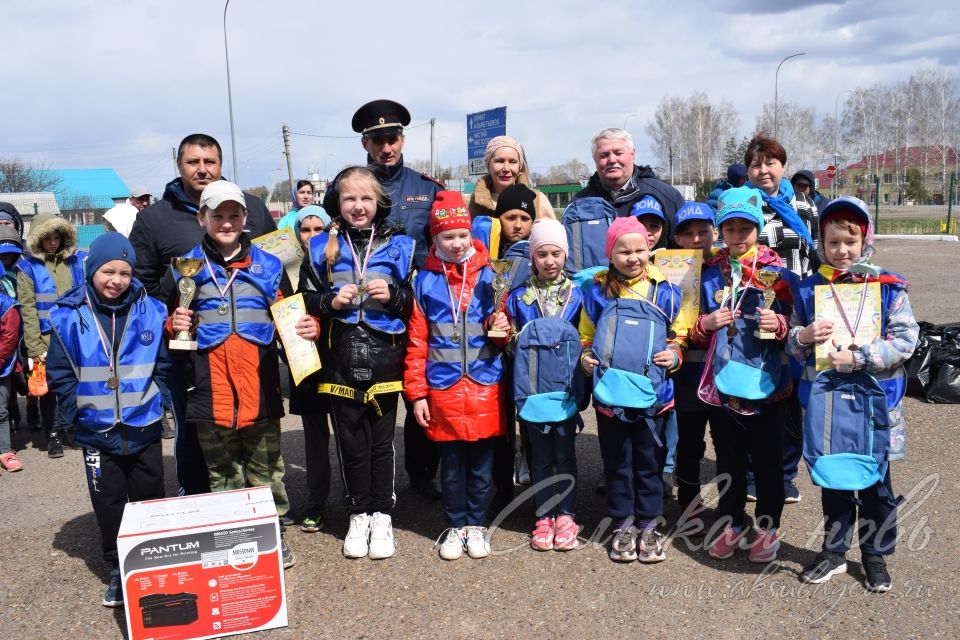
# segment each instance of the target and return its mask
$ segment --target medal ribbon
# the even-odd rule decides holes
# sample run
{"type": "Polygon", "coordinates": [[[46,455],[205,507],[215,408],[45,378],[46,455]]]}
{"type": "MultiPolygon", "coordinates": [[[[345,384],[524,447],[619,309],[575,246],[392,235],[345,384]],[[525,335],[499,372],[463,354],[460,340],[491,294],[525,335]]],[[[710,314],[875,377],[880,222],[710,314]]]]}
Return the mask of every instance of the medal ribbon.
{"type": "Polygon", "coordinates": [[[865,304],[867,289],[869,282],[865,277],[860,297],[855,323],[851,325],[845,309],[840,299],[839,294],[832,281],[828,281],[836,306],[846,327],[850,333],[852,343],[856,344],[856,334],[862,320],[862,315],[865,304]]]}
{"type": "Polygon", "coordinates": [[[109,346],[107,342],[105,331],[101,326],[97,317],[97,314],[88,294],[85,290],[85,298],[87,303],[91,310],[100,343],[103,348],[108,361],[109,370],[112,378],[114,375],[114,359],[111,352],[116,336],[115,312],[112,313],[112,334],[109,346]]]}
{"type": "MultiPolygon", "coordinates": [[[[745,299],[745,295],[740,295],[739,301],[736,300],[737,296],[737,291],[743,280],[743,271],[742,266],[739,260],[732,256],[730,257],[731,283],[730,296],[728,297],[731,314],[735,317],[736,312],[740,309],[745,299]]],[[[755,272],[757,256],[755,253],[751,269],[751,273],[755,272]]],[[[740,291],[743,293],[749,286],[748,282],[740,291]]],[[[726,306],[726,299],[720,306],[726,306]]]]}
{"type": "MultiPolygon", "coordinates": [[[[455,327],[459,327],[460,321],[461,307],[463,303],[463,298],[466,287],[466,264],[464,264],[464,272],[459,296],[455,305],[452,290],[446,268],[446,263],[442,261],[442,268],[447,288],[450,305],[455,327]]],[[[472,290],[470,296],[472,299],[472,290]]],[[[468,305],[470,299],[468,297],[468,305]]]]}
{"type": "Polygon", "coordinates": [[[355,269],[359,274],[358,286],[363,286],[364,282],[365,274],[374,243],[375,236],[374,233],[373,228],[371,228],[371,233],[369,242],[366,251],[362,266],[358,262],[352,241],[349,236],[349,233],[346,234],[347,243],[350,249],[351,256],[355,269]]]}
{"type": "Polygon", "coordinates": [[[211,263],[206,255],[204,253],[204,259],[213,283],[220,292],[221,296],[221,299],[225,304],[226,300],[226,293],[231,286],[239,271],[239,269],[234,269],[232,274],[229,277],[224,287],[220,287],[216,274],[211,263]]]}

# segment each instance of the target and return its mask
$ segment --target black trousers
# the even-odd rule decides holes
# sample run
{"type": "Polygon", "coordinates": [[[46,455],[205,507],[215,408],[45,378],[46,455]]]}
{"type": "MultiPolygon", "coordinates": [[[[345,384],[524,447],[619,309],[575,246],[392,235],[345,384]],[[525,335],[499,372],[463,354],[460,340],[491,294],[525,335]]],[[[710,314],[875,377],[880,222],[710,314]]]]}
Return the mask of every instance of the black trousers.
{"type": "Polygon", "coordinates": [[[112,563],[118,563],[117,538],[124,509],[127,502],[164,498],[164,486],[161,439],[157,440],[136,454],[118,455],[85,448],[84,455],[87,483],[94,511],[101,534],[104,559],[112,563]]]}
{"type": "Polygon", "coordinates": [[[412,483],[421,483],[433,480],[436,476],[440,462],[439,454],[435,443],[427,438],[425,430],[417,422],[413,414],[412,403],[405,400],[406,415],[403,429],[404,455],[404,468],[412,483]]]}
{"type": "Polygon", "coordinates": [[[307,491],[307,511],[308,515],[325,509],[330,489],[330,476],[329,445],[330,433],[326,413],[302,415],[305,454],[307,491]]]}
{"type": "Polygon", "coordinates": [[[390,512],[395,504],[394,480],[395,458],[393,443],[399,392],[377,395],[377,402],[383,414],[378,416],[374,405],[331,395],[331,417],[345,490],[345,503],[349,513],[390,512]]]}
{"type": "Polygon", "coordinates": [[[683,508],[700,499],[701,484],[700,479],[701,463],[705,453],[706,445],[704,439],[709,416],[706,405],[702,405],[704,410],[690,411],[677,410],[676,414],[678,427],[678,440],[676,452],[675,475],[678,492],[678,501],[683,508]]]}
{"type": "Polygon", "coordinates": [[[719,516],[730,516],[733,526],[744,526],[747,483],[747,467],[748,453],[752,462],[756,482],[757,500],[755,512],[758,526],[764,528],[779,528],[783,508],[784,496],[783,467],[783,433],[787,409],[785,400],[763,404],[760,413],[748,417],[720,408],[710,408],[709,417],[717,458],[717,468],[721,483],[720,490],[724,489],[724,476],[729,477],[729,485],[719,498],[719,516]]]}

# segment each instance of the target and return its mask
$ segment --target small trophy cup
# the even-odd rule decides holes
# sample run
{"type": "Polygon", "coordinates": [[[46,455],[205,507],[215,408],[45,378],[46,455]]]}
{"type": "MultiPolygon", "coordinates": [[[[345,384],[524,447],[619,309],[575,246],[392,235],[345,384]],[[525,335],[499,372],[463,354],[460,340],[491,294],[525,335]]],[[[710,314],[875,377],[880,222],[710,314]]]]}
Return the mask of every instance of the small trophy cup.
{"type": "MultiPolygon", "coordinates": [[[[774,269],[764,268],[757,271],[757,278],[764,286],[763,296],[765,309],[771,309],[776,295],[773,289],[774,284],[780,279],[780,273],[774,269]]],[[[756,335],[759,339],[775,339],[775,333],[763,330],[759,330],[756,335]]]]}
{"type": "MultiPolygon", "coordinates": [[[[196,295],[196,284],[192,278],[203,268],[204,261],[199,258],[185,258],[181,257],[172,259],[172,266],[181,276],[178,282],[178,287],[180,294],[178,307],[189,308],[196,295]]],[[[189,331],[179,331],[169,343],[169,348],[177,350],[197,350],[198,346],[196,341],[192,339],[189,331]]]]}
{"type": "MultiPolygon", "coordinates": [[[[494,313],[499,313],[510,284],[506,276],[513,264],[512,260],[506,259],[490,260],[490,266],[496,274],[493,280],[492,284],[494,291],[494,313]]],[[[487,333],[487,337],[494,337],[501,338],[507,336],[507,332],[496,329],[490,329],[487,333]]]]}

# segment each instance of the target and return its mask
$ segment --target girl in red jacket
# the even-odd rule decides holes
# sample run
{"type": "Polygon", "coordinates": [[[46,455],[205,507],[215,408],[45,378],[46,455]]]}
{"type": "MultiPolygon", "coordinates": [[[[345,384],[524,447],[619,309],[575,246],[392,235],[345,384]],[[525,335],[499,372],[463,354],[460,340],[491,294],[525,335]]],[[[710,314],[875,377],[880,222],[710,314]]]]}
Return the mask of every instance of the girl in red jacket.
{"type": "Polygon", "coordinates": [[[443,505],[449,528],[439,549],[440,557],[447,560],[459,559],[465,547],[470,558],[485,558],[490,552],[484,525],[492,478],[494,436],[505,434],[501,404],[505,397],[501,382],[503,370],[501,351],[505,338],[495,342],[486,336],[488,328],[509,331],[509,322],[499,307],[495,309],[489,256],[483,244],[471,237],[471,219],[459,192],[439,192],[431,210],[430,229],[434,242],[423,268],[414,281],[414,306],[410,321],[404,380],[405,395],[412,403],[414,415],[430,439],[437,443],[440,456],[443,505]]]}

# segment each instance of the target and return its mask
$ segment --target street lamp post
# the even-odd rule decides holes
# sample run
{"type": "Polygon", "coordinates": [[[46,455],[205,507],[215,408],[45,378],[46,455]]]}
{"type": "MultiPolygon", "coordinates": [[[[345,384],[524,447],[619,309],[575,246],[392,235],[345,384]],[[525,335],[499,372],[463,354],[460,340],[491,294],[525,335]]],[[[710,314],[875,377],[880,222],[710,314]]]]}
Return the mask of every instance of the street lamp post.
{"type": "MultiPolygon", "coordinates": [[[[834,167],[839,167],[839,136],[840,124],[838,116],[838,102],[841,95],[854,92],[852,90],[844,90],[837,94],[835,101],[835,142],[834,167]]],[[[836,182],[838,176],[835,175],[832,180],[831,178],[832,196],[835,200],[838,194],[838,191],[836,182]]]]}
{"type": "Polygon", "coordinates": [[[775,76],[775,89],[774,112],[774,138],[779,140],[778,129],[778,77],[780,68],[784,62],[792,58],[798,57],[806,54],[806,52],[793,54],[782,59],[778,65],[775,76]]]}
{"type": "Polygon", "coordinates": [[[226,0],[224,8],[223,26],[224,36],[224,45],[226,65],[229,116],[231,139],[231,147],[233,174],[232,178],[234,183],[238,183],[237,156],[236,149],[235,132],[232,105],[232,94],[230,73],[226,23],[227,11],[230,0],[226,0]]]}

